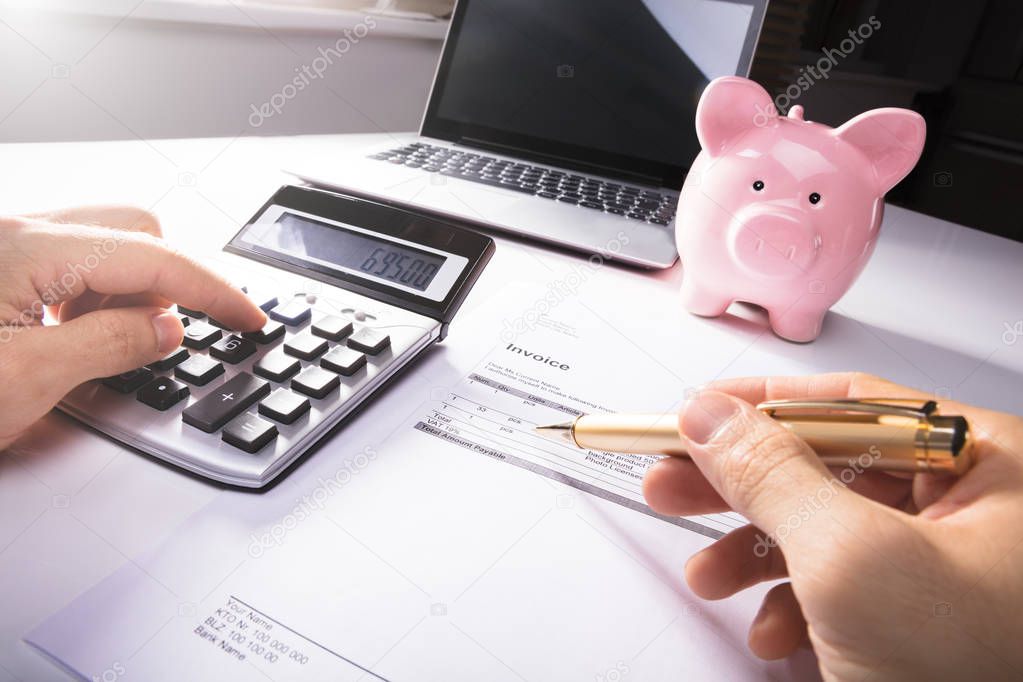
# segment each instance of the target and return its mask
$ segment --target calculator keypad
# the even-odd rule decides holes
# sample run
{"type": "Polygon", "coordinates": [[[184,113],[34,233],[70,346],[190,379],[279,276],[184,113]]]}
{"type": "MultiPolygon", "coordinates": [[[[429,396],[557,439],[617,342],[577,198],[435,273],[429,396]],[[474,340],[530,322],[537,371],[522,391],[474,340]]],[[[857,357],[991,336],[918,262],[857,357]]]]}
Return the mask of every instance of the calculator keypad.
{"type": "MultiPolygon", "coordinates": [[[[380,323],[378,317],[350,305],[323,303],[314,295],[269,296],[245,291],[269,316],[267,324],[257,332],[238,333],[199,311],[176,308],[186,329],[182,347],[145,367],[103,380],[103,384],[121,394],[134,394],[137,402],[153,410],[153,415],[164,413],[183,423],[186,430],[217,435],[222,447],[257,456],[275,452],[274,445],[284,433],[289,448],[297,436],[321,422],[357,393],[361,385],[380,374],[397,358],[384,350],[391,345],[391,336],[367,325],[380,323]]],[[[409,335],[402,331],[403,347],[408,349],[409,335]]]]}

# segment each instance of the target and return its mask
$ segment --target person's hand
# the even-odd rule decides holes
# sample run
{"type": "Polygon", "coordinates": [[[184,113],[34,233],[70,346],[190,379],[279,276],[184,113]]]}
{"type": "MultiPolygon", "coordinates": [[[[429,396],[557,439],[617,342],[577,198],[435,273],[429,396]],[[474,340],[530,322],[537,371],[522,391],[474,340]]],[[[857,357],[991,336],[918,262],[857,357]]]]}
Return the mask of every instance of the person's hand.
{"type": "Polygon", "coordinates": [[[942,412],[967,416],[975,442],[976,465],[962,478],[922,475],[898,477],[869,469],[876,458],[867,452],[848,469],[826,469],[806,444],[750,405],[768,399],[819,397],[929,397],[889,382],[858,373],[819,376],[740,379],[713,383],[686,404],[680,416],[680,431],[693,459],[666,458],[650,469],[643,485],[651,508],[670,515],[692,515],[735,510],[753,523],[727,535],[689,559],[684,574],[693,592],[706,599],[722,599],[760,582],[789,578],[769,591],[749,633],[749,646],[756,655],[769,659],[785,657],[809,638],[825,680],[1023,679],[1023,487],[1023,418],[943,400],[942,412]]]}
{"type": "Polygon", "coordinates": [[[165,308],[172,301],[205,312],[240,331],[257,330],[265,323],[266,316],[246,295],[222,278],[161,242],[159,224],[152,214],[132,207],[96,206],[21,217],[0,217],[0,387],[0,451],[12,443],[25,429],[51,409],[71,389],[89,379],[116,375],[158,360],[180,345],[184,329],[177,316],[165,308]],[[60,324],[43,326],[44,314],[60,324]]]}

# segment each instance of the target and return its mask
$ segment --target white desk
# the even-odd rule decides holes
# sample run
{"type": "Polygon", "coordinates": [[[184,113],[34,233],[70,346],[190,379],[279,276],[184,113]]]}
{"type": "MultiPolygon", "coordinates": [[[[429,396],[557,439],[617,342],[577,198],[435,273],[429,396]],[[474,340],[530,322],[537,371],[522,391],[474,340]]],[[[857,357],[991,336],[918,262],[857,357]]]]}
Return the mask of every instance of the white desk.
{"type": "MultiPolygon", "coordinates": [[[[859,281],[828,318],[821,339],[810,345],[789,344],[765,332],[758,314],[740,308],[740,317],[703,321],[701,325],[729,328],[749,348],[755,347],[807,372],[862,368],[933,393],[1023,414],[1023,270],[1023,246],[890,206],[876,255],[859,281]]],[[[222,491],[127,451],[58,415],[50,415],[11,452],[0,456],[0,680],[65,679],[65,675],[20,641],[22,634],[133,556],[155,546],[182,521],[222,491]]],[[[275,169],[308,155],[335,155],[348,146],[376,141],[380,135],[21,145],[0,146],[0,173],[6,213],[81,203],[129,202],[153,209],[162,217],[167,238],[184,248],[202,252],[217,251],[277,186],[289,180],[275,169]]],[[[501,238],[495,263],[513,255],[540,258],[554,270],[570,267],[577,257],[501,238]]],[[[644,278],[650,287],[677,288],[681,270],[651,273],[607,266],[594,276],[644,278]]],[[[723,376],[772,372],[771,365],[747,362],[741,352],[725,366],[711,369],[723,376]]],[[[500,283],[485,275],[465,305],[482,305],[500,283]]],[[[616,317],[619,332],[629,335],[627,315],[616,317]]],[[[692,346],[679,352],[700,352],[700,338],[692,338],[692,346]]],[[[685,315],[681,310],[651,313],[685,315]]],[[[623,302],[608,301],[609,311],[623,302]]]]}

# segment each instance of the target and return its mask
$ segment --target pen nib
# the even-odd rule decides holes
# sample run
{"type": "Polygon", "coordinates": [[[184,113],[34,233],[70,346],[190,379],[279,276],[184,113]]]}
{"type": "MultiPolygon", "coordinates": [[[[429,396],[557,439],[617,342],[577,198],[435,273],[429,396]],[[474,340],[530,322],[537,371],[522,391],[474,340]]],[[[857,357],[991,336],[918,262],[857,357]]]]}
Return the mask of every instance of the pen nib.
{"type": "Polygon", "coordinates": [[[573,430],[574,422],[564,422],[566,423],[538,426],[534,429],[537,434],[549,439],[566,443],[574,447],[577,447],[573,434],[573,430]]]}

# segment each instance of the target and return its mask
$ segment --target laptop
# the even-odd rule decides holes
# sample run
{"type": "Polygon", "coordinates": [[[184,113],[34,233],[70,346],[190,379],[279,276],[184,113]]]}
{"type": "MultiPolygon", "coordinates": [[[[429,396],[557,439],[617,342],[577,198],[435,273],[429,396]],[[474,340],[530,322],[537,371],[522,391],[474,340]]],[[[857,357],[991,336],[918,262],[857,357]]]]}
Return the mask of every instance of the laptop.
{"type": "MultiPolygon", "coordinates": [[[[675,263],[674,218],[683,178],[700,149],[693,122],[701,91],[713,77],[748,74],[768,0],[457,0],[420,133],[390,135],[386,141],[341,157],[304,161],[287,171],[309,183],[426,211],[646,268],[667,268],[675,263]]],[[[387,74],[381,72],[377,87],[387,87],[387,74]]]]}

